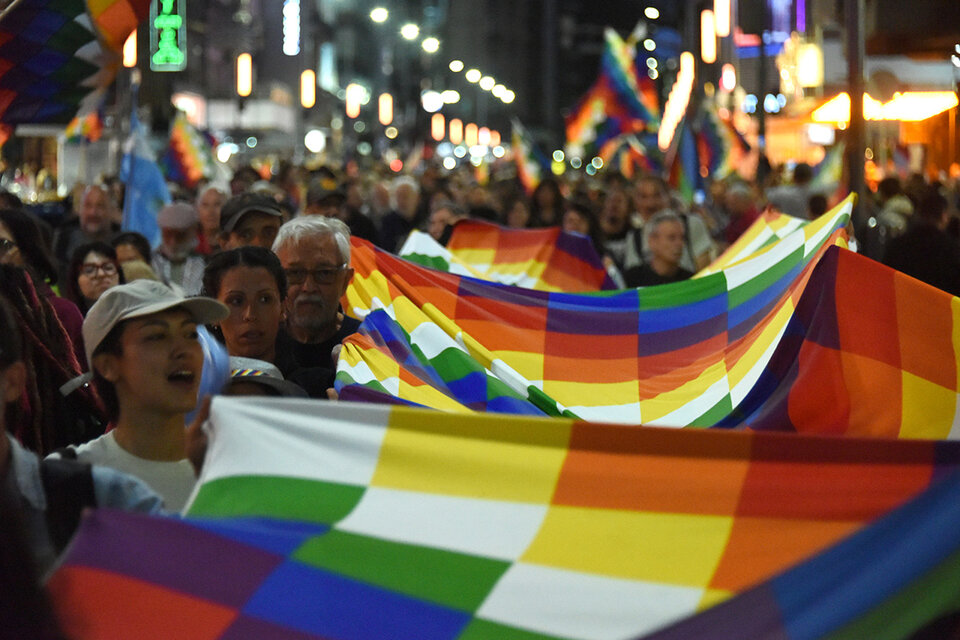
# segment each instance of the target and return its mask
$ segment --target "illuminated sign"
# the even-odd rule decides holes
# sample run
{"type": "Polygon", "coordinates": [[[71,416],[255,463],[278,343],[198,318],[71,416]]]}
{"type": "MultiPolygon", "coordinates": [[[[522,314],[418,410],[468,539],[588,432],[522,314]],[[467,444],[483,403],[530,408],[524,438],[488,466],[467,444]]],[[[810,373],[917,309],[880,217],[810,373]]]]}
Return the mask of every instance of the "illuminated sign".
{"type": "Polygon", "coordinates": [[[186,24],[184,16],[185,0],[151,0],[150,27],[150,66],[152,71],[182,71],[186,66],[186,24]]]}

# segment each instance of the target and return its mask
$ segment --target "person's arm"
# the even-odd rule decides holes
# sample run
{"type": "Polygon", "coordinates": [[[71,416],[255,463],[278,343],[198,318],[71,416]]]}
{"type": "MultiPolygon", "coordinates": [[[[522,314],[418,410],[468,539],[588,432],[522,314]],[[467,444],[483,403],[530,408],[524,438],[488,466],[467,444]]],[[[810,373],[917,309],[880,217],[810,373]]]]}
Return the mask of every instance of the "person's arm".
{"type": "Polygon", "coordinates": [[[163,505],[163,499],[144,482],[136,477],[108,467],[93,465],[91,469],[95,497],[97,506],[113,508],[127,511],[154,514],[164,513],[163,505]]]}

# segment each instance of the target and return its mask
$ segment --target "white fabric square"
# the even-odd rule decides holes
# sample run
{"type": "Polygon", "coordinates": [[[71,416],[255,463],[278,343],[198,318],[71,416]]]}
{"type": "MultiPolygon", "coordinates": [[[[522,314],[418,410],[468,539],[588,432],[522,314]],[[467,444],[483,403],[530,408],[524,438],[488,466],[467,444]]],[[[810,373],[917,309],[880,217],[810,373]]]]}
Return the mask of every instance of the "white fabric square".
{"type": "Polygon", "coordinates": [[[431,547],[509,561],[519,558],[526,550],[538,532],[547,511],[547,505],[542,505],[426,494],[412,491],[375,487],[370,487],[350,514],[336,525],[336,529],[399,542],[431,547]]]}
{"type": "Polygon", "coordinates": [[[704,594],[702,589],[605,577],[518,562],[506,572],[480,607],[477,617],[538,632],[586,640],[610,640],[634,637],[645,634],[694,612],[704,594]]]}
{"type": "Polygon", "coordinates": [[[211,405],[208,453],[198,485],[218,478],[241,475],[296,477],[364,486],[369,483],[376,468],[391,409],[390,406],[304,399],[255,397],[248,398],[216,396],[211,405]]]}

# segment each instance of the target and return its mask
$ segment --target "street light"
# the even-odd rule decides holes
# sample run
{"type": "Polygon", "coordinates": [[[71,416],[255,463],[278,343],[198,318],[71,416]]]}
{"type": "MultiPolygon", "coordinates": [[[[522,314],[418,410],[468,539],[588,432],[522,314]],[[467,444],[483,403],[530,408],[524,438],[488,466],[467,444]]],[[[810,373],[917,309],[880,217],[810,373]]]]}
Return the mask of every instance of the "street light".
{"type": "Polygon", "coordinates": [[[362,86],[355,83],[351,83],[346,87],[345,94],[345,100],[346,104],[345,109],[346,115],[351,118],[357,118],[360,113],[360,109],[364,91],[362,86]]]}
{"type": "Polygon", "coordinates": [[[301,104],[303,108],[310,109],[316,104],[316,77],[315,72],[311,69],[306,69],[301,73],[300,94],[301,104]]]}
{"type": "Polygon", "coordinates": [[[419,28],[416,24],[412,23],[406,23],[400,28],[400,33],[403,38],[407,40],[414,40],[418,37],[420,32],[419,28]]]}
{"type": "Polygon", "coordinates": [[[376,7],[370,11],[369,15],[371,20],[376,23],[382,23],[386,21],[389,17],[389,12],[387,8],[381,7],[376,7]]]}
{"type": "Polygon", "coordinates": [[[715,28],[717,37],[726,37],[730,35],[731,5],[729,0],[714,0],[715,28]]]}
{"type": "Polygon", "coordinates": [[[465,64],[460,60],[456,59],[449,62],[449,69],[453,72],[457,73],[463,70],[465,64]]]}
{"type": "Polygon", "coordinates": [[[124,67],[129,68],[136,67],[137,61],[137,31],[136,29],[130,33],[130,34],[124,43],[122,50],[122,63],[124,67]]]}
{"type": "Polygon", "coordinates": [[[474,123],[468,123],[464,129],[464,142],[468,147],[472,147],[478,145],[479,131],[478,126],[474,123]]]}
{"type": "Polygon", "coordinates": [[[428,37],[423,40],[421,44],[422,49],[426,52],[431,54],[436,53],[439,49],[440,44],[439,40],[435,37],[428,37]]]}
{"type": "Polygon", "coordinates": [[[715,63],[717,56],[716,36],[714,14],[712,10],[703,10],[701,13],[701,58],[705,64],[710,64],[715,63]]]}
{"type": "Polygon", "coordinates": [[[644,11],[645,17],[651,20],[655,20],[659,18],[660,14],[659,10],[654,7],[646,7],[644,11]]]}
{"type": "Polygon", "coordinates": [[[434,140],[439,142],[443,140],[445,132],[445,119],[443,115],[439,113],[435,113],[431,119],[431,135],[434,140]]]}
{"type": "Polygon", "coordinates": [[[248,97],[252,91],[252,58],[250,53],[242,53],[237,56],[237,67],[236,86],[237,94],[242,97],[248,97]]]}
{"type": "Polygon", "coordinates": [[[430,113],[434,113],[440,110],[443,106],[444,102],[440,93],[429,89],[421,94],[421,102],[424,110],[430,113]]]}
{"type": "Polygon", "coordinates": [[[455,145],[459,145],[463,140],[463,124],[462,120],[454,118],[449,121],[448,131],[450,142],[455,145]]]}
{"type": "Polygon", "coordinates": [[[494,78],[490,76],[483,76],[479,81],[479,85],[483,90],[487,91],[491,91],[496,84],[496,82],[494,78]]]}
{"type": "Polygon", "coordinates": [[[390,125],[393,119],[393,99],[391,93],[383,93],[379,96],[378,105],[378,117],[381,124],[385,126],[390,125]]]}
{"type": "Polygon", "coordinates": [[[472,68],[466,72],[465,77],[468,82],[475,83],[479,82],[483,74],[479,70],[472,68]]]}
{"type": "Polygon", "coordinates": [[[512,90],[506,89],[501,97],[502,103],[509,104],[513,102],[515,98],[515,94],[512,90]]]}
{"type": "Polygon", "coordinates": [[[444,90],[441,94],[441,98],[445,104],[454,104],[460,101],[461,97],[458,91],[450,89],[444,90]]]}

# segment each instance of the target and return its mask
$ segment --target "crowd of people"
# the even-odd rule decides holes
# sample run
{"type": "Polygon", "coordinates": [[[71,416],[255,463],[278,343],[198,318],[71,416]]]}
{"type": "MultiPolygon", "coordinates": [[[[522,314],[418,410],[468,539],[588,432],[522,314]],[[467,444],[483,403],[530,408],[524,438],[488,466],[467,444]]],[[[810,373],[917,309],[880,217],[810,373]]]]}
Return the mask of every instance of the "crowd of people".
{"type": "MultiPolygon", "coordinates": [[[[155,249],[140,233],[120,229],[120,191],[96,184],[79,193],[71,212],[54,226],[3,193],[0,215],[0,389],[3,393],[6,436],[0,439],[0,478],[7,489],[3,509],[13,509],[26,530],[37,568],[46,571],[76,525],[82,505],[109,505],[149,512],[182,509],[190,494],[202,456],[205,405],[185,429],[186,415],[196,408],[204,354],[197,333],[205,326],[230,355],[231,380],[223,393],[337,398],[333,386],[340,344],[360,326],[339,305],[351,280],[351,236],[396,253],[412,230],[420,229],[446,244],[457,222],[474,218],[514,228],[555,227],[589,237],[615,283],[627,288],[683,281],[710,263],[767,209],[809,219],[826,211],[826,195],[811,191],[809,166],[800,164],[784,184],[758,185],[736,179],[715,183],[702,205],[682,201],[658,175],[643,175],[631,180],[615,174],[589,181],[545,178],[528,197],[513,179],[480,186],[466,173],[445,174],[431,165],[416,176],[364,179],[323,168],[312,172],[288,165],[269,181],[249,166],[238,169],[229,185],[204,184],[158,211],[161,241],[155,249]],[[79,474],[88,490],[58,495],[57,477],[73,487],[79,474]]],[[[881,183],[876,200],[866,199],[854,230],[862,251],[956,295],[960,293],[960,221],[956,216],[957,193],[939,184],[912,184],[908,190],[892,178],[881,183]]]]}

